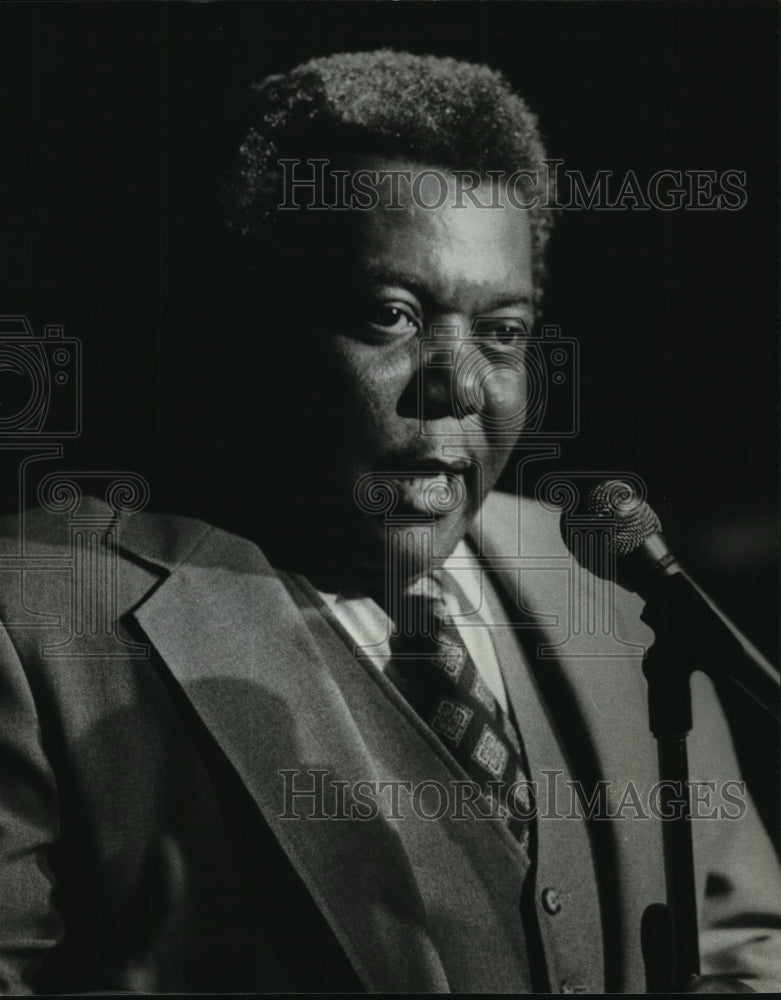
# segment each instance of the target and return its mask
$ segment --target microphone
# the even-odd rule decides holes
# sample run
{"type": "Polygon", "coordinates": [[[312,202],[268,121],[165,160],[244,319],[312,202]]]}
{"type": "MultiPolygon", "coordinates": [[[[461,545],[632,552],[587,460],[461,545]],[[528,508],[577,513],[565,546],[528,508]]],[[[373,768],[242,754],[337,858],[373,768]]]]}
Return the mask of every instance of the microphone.
{"type": "Polygon", "coordinates": [[[608,579],[614,563],[617,581],[647,601],[642,617],[665,642],[665,649],[686,657],[688,670],[700,669],[714,678],[727,677],[778,720],[779,716],[779,674],[772,665],[740,631],[684,570],[664,539],[659,518],[647,503],[639,497],[630,485],[620,480],[605,480],[591,489],[585,500],[585,518],[579,514],[575,523],[609,527],[605,537],[606,551],[610,557],[606,566],[594,546],[583,546],[582,551],[572,548],[569,516],[563,512],[561,520],[562,536],[578,562],[597,576],[608,579]]]}

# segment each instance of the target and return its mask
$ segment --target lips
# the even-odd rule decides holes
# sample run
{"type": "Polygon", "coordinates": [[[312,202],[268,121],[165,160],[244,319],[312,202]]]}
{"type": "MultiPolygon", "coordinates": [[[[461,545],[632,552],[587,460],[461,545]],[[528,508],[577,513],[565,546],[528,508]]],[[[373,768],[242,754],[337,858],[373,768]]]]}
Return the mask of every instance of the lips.
{"type": "Polygon", "coordinates": [[[442,517],[462,507],[467,497],[467,474],[472,466],[470,462],[462,458],[444,459],[437,457],[417,456],[396,459],[393,464],[387,463],[381,471],[382,478],[393,486],[397,496],[396,513],[406,512],[438,517],[442,517]]]}
{"type": "Polygon", "coordinates": [[[410,455],[397,455],[378,464],[377,471],[381,473],[386,472],[391,475],[413,475],[464,474],[472,467],[472,462],[468,458],[458,456],[450,457],[410,455]]]}

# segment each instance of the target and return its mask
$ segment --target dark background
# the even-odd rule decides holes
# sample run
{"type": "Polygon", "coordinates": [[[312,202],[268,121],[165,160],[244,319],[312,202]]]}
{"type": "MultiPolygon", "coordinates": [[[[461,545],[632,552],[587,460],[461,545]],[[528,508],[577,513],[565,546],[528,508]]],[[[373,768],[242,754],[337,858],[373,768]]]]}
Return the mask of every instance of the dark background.
{"type": "MultiPolygon", "coordinates": [[[[27,313],[35,329],[56,322],[85,344],[84,434],[66,445],[62,469],[134,469],[150,480],[153,507],[229,523],[232,500],[220,493],[221,467],[237,438],[246,441],[247,503],[261,486],[263,458],[249,429],[232,418],[230,366],[262,366],[264,339],[280,334],[264,326],[263,308],[245,330],[223,320],[212,260],[219,225],[215,203],[220,170],[239,135],[238,100],[248,81],[322,53],[389,46],[486,62],[504,71],[537,112],[552,155],[590,176],[598,169],[646,174],[656,169],[741,169],[748,174],[748,204],[740,212],[567,212],[553,241],[545,319],[581,343],[582,432],[562,446],[561,469],[633,470],[644,478],[669,536],[698,577],[774,660],[777,641],[778,329],[777,264],[778,15],[774,4],[732,3],[277,3],[5,5],[0,10],[4,82],[1,313],[27,313]]],[[[15,457],[5,452],[3,503],[15,504],[15,457]]],[[[289,404],[291,372],[280,376],[280,415],[289,404]]]]}

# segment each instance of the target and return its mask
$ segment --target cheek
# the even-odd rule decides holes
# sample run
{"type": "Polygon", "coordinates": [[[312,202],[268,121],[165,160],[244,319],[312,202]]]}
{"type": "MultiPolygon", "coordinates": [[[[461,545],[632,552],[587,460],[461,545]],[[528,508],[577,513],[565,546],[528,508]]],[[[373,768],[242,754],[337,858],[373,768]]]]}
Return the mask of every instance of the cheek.
{"type": "Polygon", "coordinates": [[[486,398],[487,405],[496,411],[508,414],[518,410],[526,397],[527,375],[526,369],[520,361],[508,359],[503,365],[492,368],[486,375],[483,382],[483,388],[486,398]]]}
{"type": "Polygon", "coordinates": [[[402,348],[391,351],[340,339],[334,343],[334,352],[340,383],[337,395],[337,405],[349,412],[354,421],[360,421],[360,426],[351,428],[367,436],[386,435],[396,423],[402,426],[397,410],[400,398],[414,375],[414,365],[409,351],[402,348]]]}

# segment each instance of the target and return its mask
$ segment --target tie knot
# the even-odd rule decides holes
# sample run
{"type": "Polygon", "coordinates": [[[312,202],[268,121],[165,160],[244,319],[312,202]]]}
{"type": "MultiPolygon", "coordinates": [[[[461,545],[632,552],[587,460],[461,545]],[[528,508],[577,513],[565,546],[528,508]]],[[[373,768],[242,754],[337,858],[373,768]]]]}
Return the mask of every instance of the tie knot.
{"type": "Polygon", "coordinates": [[[436,639],[442,624],[448,624],[448,618],[440,574],[432,573],[418,578],[400,594],[387,610],[397,629],[397,634],[407,637],[426,638],[436,639]]]}
{"type": "Polygon", "coordinates": [[[435,604],[444,602],[441,575],[437,572],[431,572],[417,578],[407,586],[404,592],[404,597],[409,600],[418,600],[429,601],[435,604]]]}

